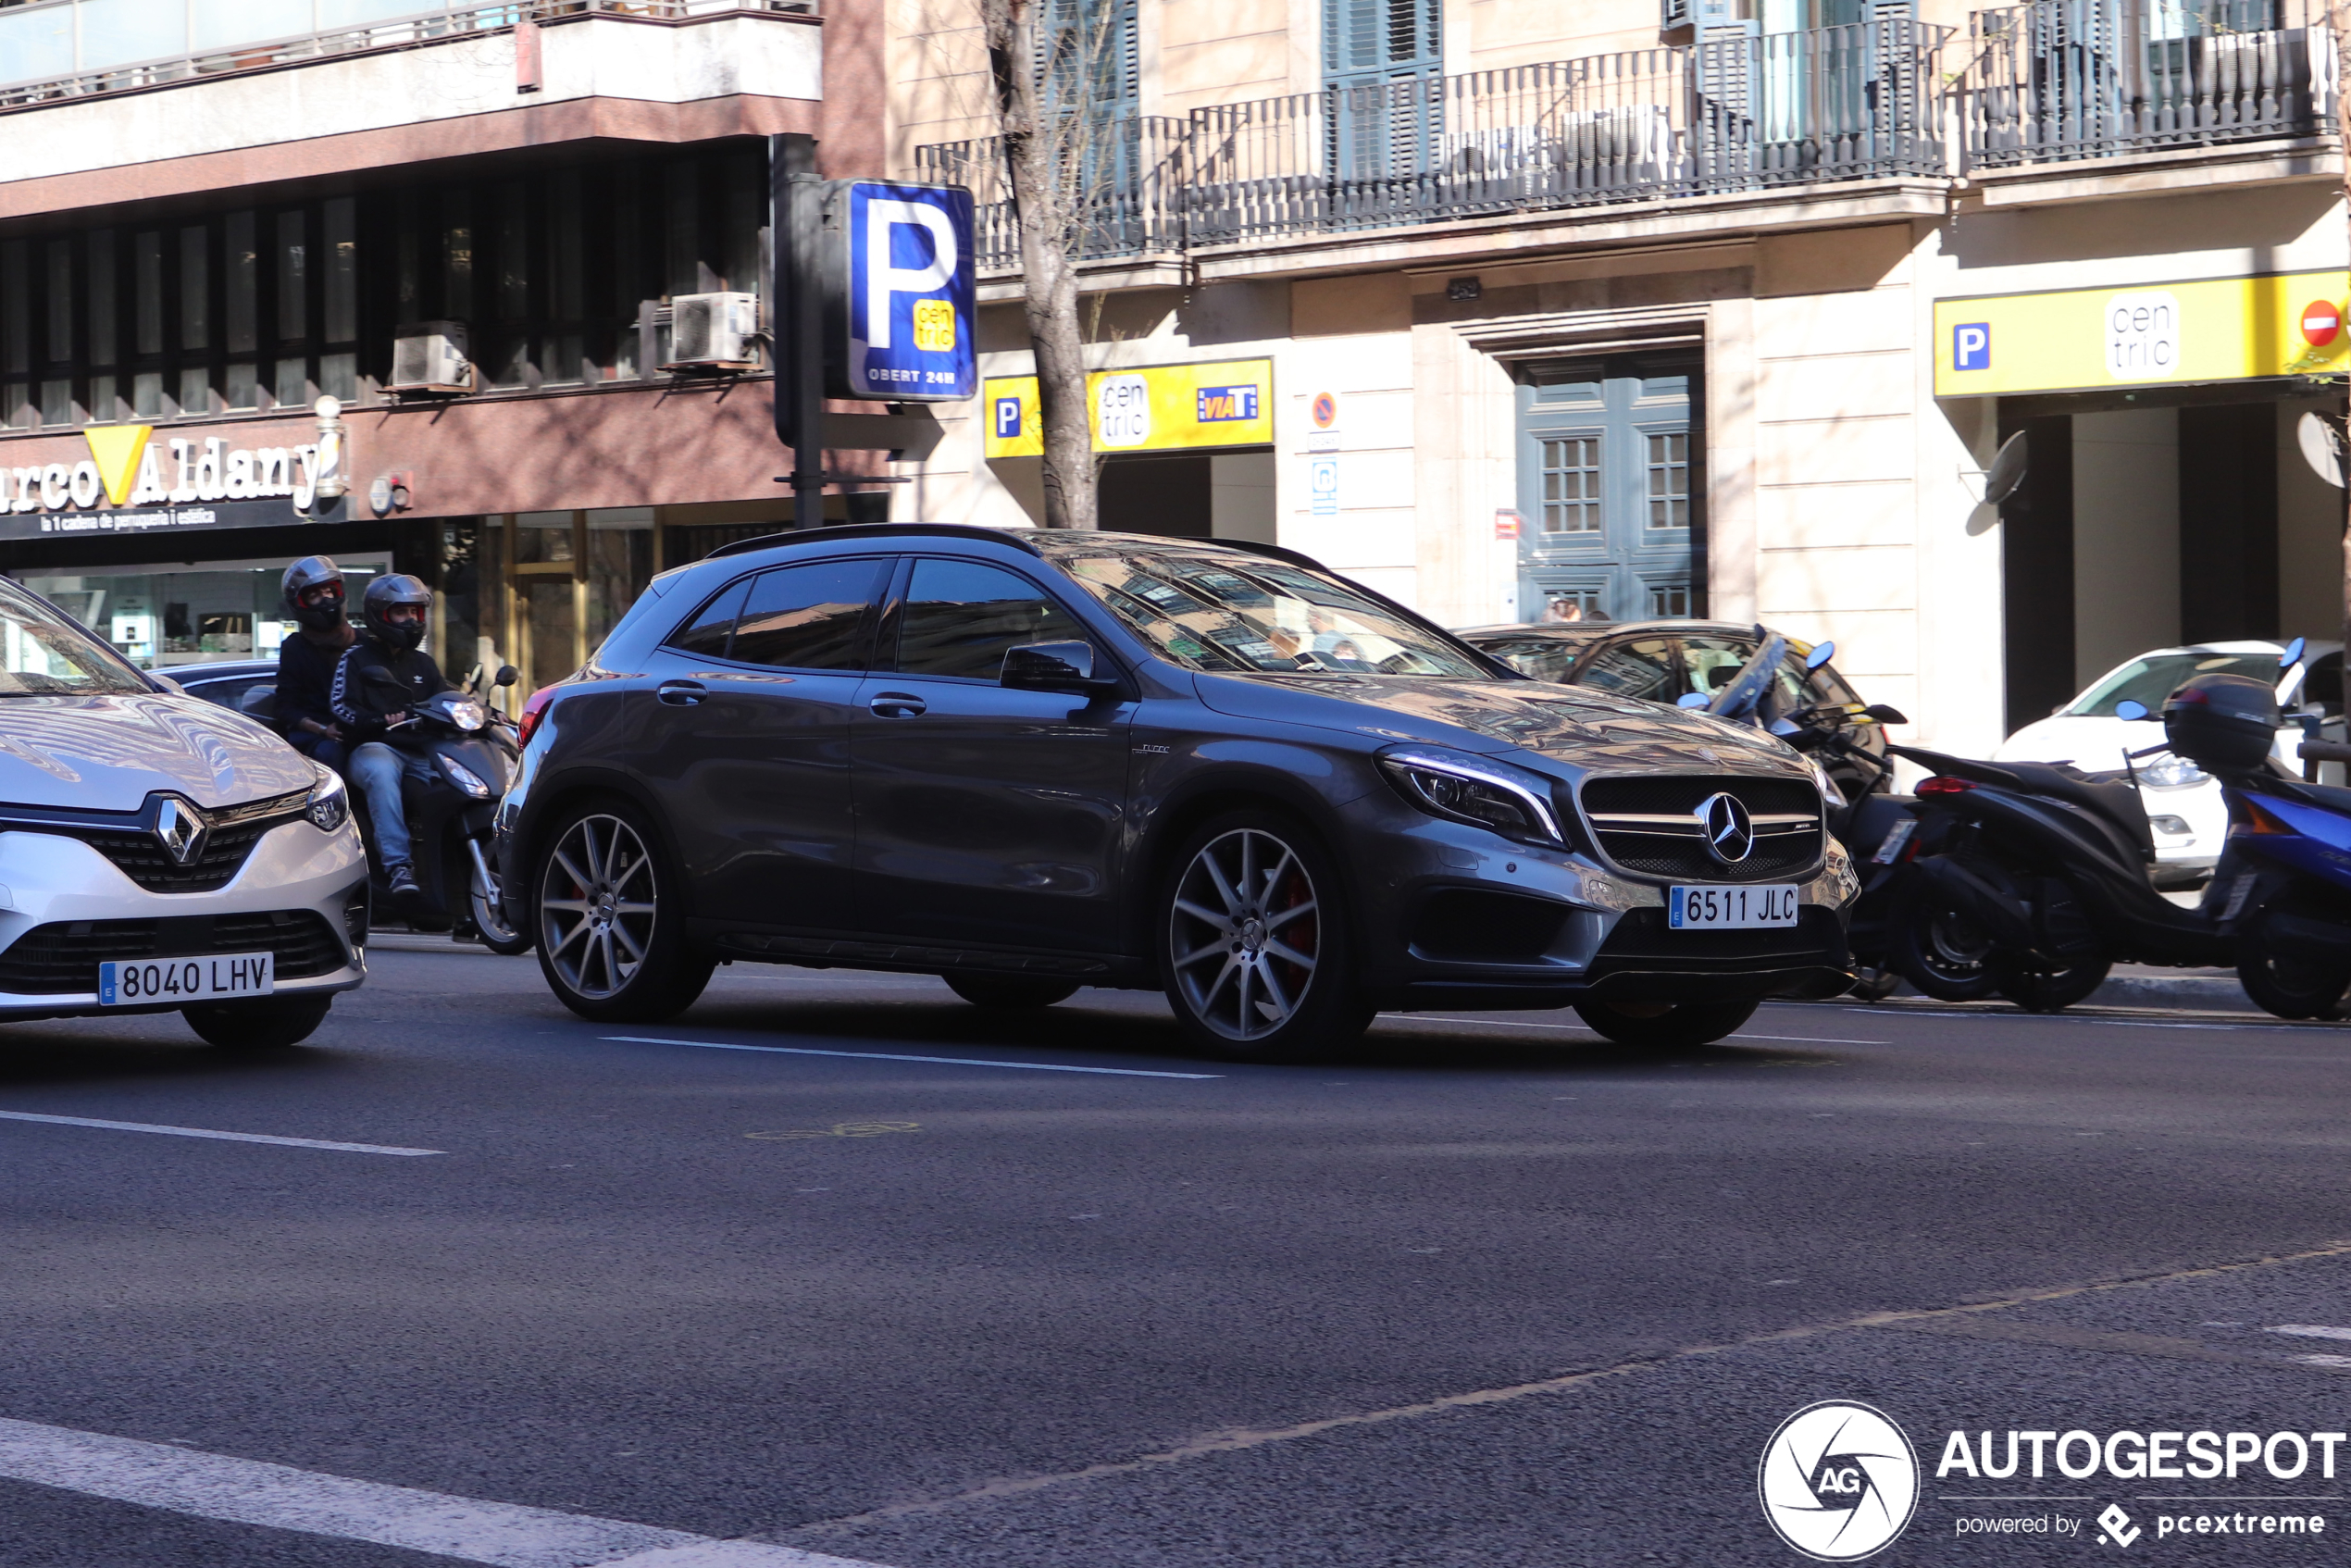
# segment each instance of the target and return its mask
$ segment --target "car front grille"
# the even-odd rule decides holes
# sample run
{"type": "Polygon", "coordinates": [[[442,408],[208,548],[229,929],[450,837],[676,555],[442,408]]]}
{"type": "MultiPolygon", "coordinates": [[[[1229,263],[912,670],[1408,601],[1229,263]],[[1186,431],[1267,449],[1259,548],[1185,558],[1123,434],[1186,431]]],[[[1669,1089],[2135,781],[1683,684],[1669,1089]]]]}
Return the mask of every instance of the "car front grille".
{"type": "Polygon", "coordinates": [[[1819,864],[1823,849],[1822,802],[1817,787],[1806,780],[1716,775],[1650,775],[1589,778],[1581,787],[1580,799],[1602,855],[1619,868],[1642,876],[1713,882],[1759,882],[1801,876],[1819,864]],[[1716,793],[1730,793],[1748,811],[1756,835],[1747,858],[1725,865],[1710,852],[1697,808],[1716,793]]]}
{"type": "Polygon", "coordinates": [[[290,795],[233,807],[202,811],[198,815],[206,827],[196,854],[185,865],[175,860],[147,827],[119,817],[108,822],[62,820],[0,823],[0,828],[43,832],[76,839],[91,845],[143,890],[160,893],[215,892],[233,880],[262,837],[275,828],[303,816],[305,796],[290,795]]]}
{"type": "Polygon", "coordinates": [[[300,910],[202,916],[58,922],[33,927],[0,953],[0,992],[18,994],[63,994],[96,991],[99,964],[106,961],[181,958],[268,952],[274,955],[274,976],[281,981],[332,973],[346,964],[344,949],[330,924],[315,911],[300,910]]]}

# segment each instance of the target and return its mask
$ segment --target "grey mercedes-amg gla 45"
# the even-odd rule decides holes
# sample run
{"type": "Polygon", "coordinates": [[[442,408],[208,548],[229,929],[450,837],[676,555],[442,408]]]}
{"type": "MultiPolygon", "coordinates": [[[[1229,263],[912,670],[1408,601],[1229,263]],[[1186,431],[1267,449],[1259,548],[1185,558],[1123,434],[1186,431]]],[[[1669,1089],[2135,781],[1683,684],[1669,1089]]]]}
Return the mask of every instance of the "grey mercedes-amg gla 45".
{"type": "Polygon", "coordinates": [[[281,1047],[305,1039],[327,1015],[333,994],[362,983],[367,912],[367,864],[341,779],[254,721],[143,673],[48,602],[0,579],[0,1020],[179,1010],[205,1040],[229,1047],[281,1047]]]}
{"type": "Polygon", "coordinates": [[[1525,678],[1399,605],[1291,551],[1225,541],[934,526],[871,526],[747,541],[656,579],[583,670],[529,700],[520,774],[501,812],[503,881],[511,918],[535,933],[544,977],[567,1007],[594,1020],[652,1021],[689,1006],[720,959],[935,974],[978,1006],[1044,1007],[1086,986],[1160,989],[1197,1045],[1238,1059],[1296,1055],[1346,1043],[1380,1010],[1575,1008],[1597,1031],[1631,1045],[1699,1044],[1730,1034],[1765,997],[1832,995],[1848,984],[1842,919],[1854,875],[1824,827],[1821,775],[1770,736],[1670,707],[1525,678]]]}

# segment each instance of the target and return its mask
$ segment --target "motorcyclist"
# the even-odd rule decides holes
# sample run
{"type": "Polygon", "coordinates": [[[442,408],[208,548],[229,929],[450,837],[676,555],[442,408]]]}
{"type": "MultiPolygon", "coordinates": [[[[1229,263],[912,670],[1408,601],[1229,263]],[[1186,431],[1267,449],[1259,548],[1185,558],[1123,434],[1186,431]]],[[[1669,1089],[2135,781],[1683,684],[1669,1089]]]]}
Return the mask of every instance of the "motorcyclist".
{"type": "Polygon", "coordinates": [[[435,776],[427,755],[388,742],[408,720],[408,706],[453,688],[422,647],[432,593],[414,576],[395,574],[376,578],[362,594],[361,634],[338,664],[331,693],[332,714],[354,747],[348,771],[366,794],[377,851],[394,899],[414,899],[420,891],[411,863],[411,837],[402,804],[403,778],[429,783],[435,776]]]}
{"type": "Polygon", "coordinates": [[[286,613],[298,624],[297,633],[281,642],[273,711],[292,745],[319,763],[340,772],[347,764],[349,748],[331,707],[331,691],[338,664],[357,635],[344,615],[345,585],[336,562],[324,555],[311,555],[292,563],[282,575],[281,589],[286,613]]]}

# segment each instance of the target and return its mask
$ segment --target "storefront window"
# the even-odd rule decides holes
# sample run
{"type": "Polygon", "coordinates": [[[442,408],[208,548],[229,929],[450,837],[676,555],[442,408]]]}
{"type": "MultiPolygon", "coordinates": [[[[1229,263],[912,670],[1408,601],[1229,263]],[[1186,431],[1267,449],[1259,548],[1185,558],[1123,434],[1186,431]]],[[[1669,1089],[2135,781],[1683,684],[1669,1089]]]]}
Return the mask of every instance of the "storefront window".
{"type": "MultiPolygon", "coordinates": [[[[247,659],[274,659],[292,623],[283,618],[280,587],[285,559],[206,563],[198,567],[133,566],[68,574],[26,576],[26,585],[56,603],[143,668],[161,668],[247,659]]],[[[388,556],[337,557],[346,580],[349,604],[356,605],[370,577],[392,569],[388,556]]]]}
{"type": "Polygon", "coordinates": [[[635,602],[653,575],[654,544],[653,516],[651,508],[623,508],[588,513],[588,578],[586,650],[591,654],[635,602]]]}

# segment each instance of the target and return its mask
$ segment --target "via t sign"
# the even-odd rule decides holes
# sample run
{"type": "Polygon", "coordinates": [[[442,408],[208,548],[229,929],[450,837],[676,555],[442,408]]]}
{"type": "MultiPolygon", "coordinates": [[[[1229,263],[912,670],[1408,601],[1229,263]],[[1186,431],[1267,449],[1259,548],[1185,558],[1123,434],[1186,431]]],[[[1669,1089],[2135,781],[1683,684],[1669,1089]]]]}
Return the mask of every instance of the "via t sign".
{"type": "Polygon", "coordinates": [[[966,188],[844,180],[829,183],[825,219],[827,245],[828,383],[832,395],[898,402],[942,402],[970,398],[978,392],[975,339],[974,200],[966,188]]]}

